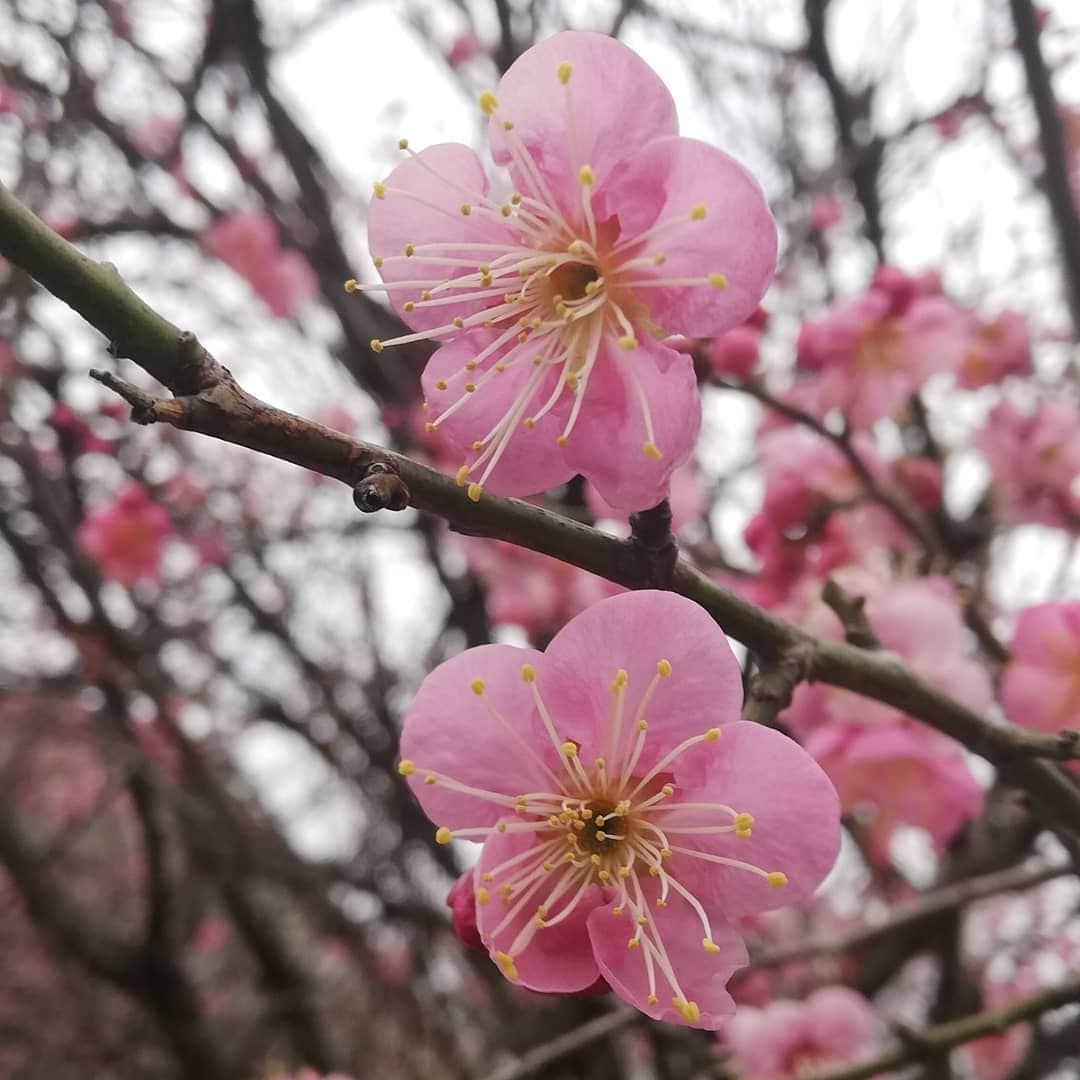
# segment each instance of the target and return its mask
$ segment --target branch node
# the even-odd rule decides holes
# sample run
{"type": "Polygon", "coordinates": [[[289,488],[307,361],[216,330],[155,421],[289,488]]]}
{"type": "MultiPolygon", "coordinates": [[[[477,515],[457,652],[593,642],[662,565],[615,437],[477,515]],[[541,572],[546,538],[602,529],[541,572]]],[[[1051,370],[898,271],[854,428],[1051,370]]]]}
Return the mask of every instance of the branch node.
{"type": "Polygon", "coordinates": [[[409,505],[410,495],[408,488],[403,481],[392,464],[386,461],[376,460],[368,465],[362,478],[353,486],[353,501],[357,508],[365,513],[373,513],[380,510],[401,511],[409,505]]]}
{"type": "Polygon", "coordinates": [[[669,588],[678,557],[678,547],[671,530],[672,517],[669,501],[665,499],[654,507],[630,515],[631,542],[638,557],[643,585],[648,587],[669,588]]]}
{"type": "Polygon", "coordinates": [[[821,596],[824,603],[834,611],[843,626],[845,639],[849,645],[859,648],[877,650],[883,647],[871,627],[864,610],[865,597],[850,595],[834,578],[829,578],[823,587],[821,596]]]}
{"type": "Polygon", "coordinates": [[[89,373],[90,377],[116,393],[132,407],[131,419],[134,423],[145,426],[160,420],[157,412],[158,400],[132,384],[109,372],[92,368],[89,373]]]}
{"type": "Polygon", "coordinates": [[[794,691],[799,683],[808,679],[813,665],[815,651],[813,641],[805,640],[795,642],[782,649],[775,661],[761,668],[751,681],[742,713],[742,719],[775,727],[777,716],[790,705],[794,691]]]}

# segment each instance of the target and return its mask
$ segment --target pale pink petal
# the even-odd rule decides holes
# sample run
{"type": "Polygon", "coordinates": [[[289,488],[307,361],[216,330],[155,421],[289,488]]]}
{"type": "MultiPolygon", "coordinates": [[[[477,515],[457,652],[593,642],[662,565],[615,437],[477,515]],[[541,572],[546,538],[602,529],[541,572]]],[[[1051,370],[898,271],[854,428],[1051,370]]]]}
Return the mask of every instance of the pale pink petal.
{"type": "Polygon", "coordinates": [[[715,272],[723,275],[727,283],[721,290],[708,283],[686,287],[639,289],[638,298],[648,306],[651,319],[671,334],[710,337],[737,326],[753,313],[775,272],[777,248],[776,226],[762,191],[754,177],[734,159],[706,143],[674,136],[650,143],[620,173],[609,198],[610,211],[618,216],[622,243],[661,221],[682,221],[648,239],[634,255],[663,253],[667,257],[662,266],[642,268],[628,277],[652,281],[704,277],[715,272]],[[690,220],[690,209],[703,204],[706,212],[704,220],[690,220]]]}
{"type": "MultiPolygon", "coordinates": [[[[520,952],[515,951],[513,958],[517,974],[515,982],[530,989],[547,992],[576,992],[587,988],[596,982],[599,972],[589,941],[586,925],[590,912],[603,902],[600,888],[591,884],[565,920],[538,930],[520,952]]],[[[521,931],[536,920],[538,906],[548,904],[547,917],[552,920],[573,900],[578,888],[577,881],[553,901],[548,902],[553,888],[562,876],[560,868],[556,866],[505,926],[501,926],[529,886],[523,886],[510,894],[506,904],[498,888],[505,875],[499,875],[488,885],[489,901],[477,905],[477,924],[484,944],[494,958],[497,953],[509,953],[521,931]]],[[[530,848],[535,842],[532,834],[496,834],[485,843],[476,871],[476,882],[480,883],[483,875],[530,848]]]]}
{"type": "MultiPolygon", "coordinates": [[[[735,1012],[735,1005],[725,986],[732,975],[749,960],[740,935],[720,917],[710,917],[713,941],[720,948],[718,953],[706,953],[702,948],[703,928],[697,914],[684,902],[671,901],[666,908],[652,908],[654,889],[645,891],[653,924],[658,931],[686,1001],[695,1003],[700,1011],[700,1018],[690,1026],[714,1031],[735,1012]]],[[[650,1004],[647,970],[643,957],[644,944],[631,950],[627,945],[636,928],[626,913],[615,917],[610,908],[596,908],[588,920],[588,930],[600,970],[614,992],[650,1017],[686,1026],[687,1022],[671,1002],[675,992],[658,971],[656,978],[656,1004],[650,1004]]]]}
{"type": "Polygon", "coordinates": [[[784,905],[800,903],[811,896],[832,867],[838,853],[840,804],[832,783],[812,757],[787,736],[758,724],[739,722],[725,727],[718,743],[701,745],[673,763],[676,793],[671,803],[723,802],[737,811],[753,814],[752,836],[743,840],[732,834],[679,836],[678,827],[726,823],[713,813],[690,810],[663,815],[669,844],[676,852],[668,862],[669,871],[699,896],[730,916],[764,911],[784,905]],[[679,853],[677,847],[747,862],[766,872],[780,871],[787,876],[787,885],[774,889],[763,877],[744,869],[721,865],[679,853]],[[690,777],[693,787],[683,781],[686,774],[690,777]]]}
{"type": "Polygon", "coordinates": [[[692,359],[641,335],[640,347],[628,353],[612,339],[606,338],[588,383],[586,398],[564,453],[568,463],[587,477],[609,506],[633,512],[654,506],[667,496],[672,472],[690,458],[700,426],[700,403],[692,359]],[[638,386],[646,401],[652,425],[651,439],[646,426],[638,386]],[[645,443],[652,442],[662,455],[658,460],[645,454],[645,443]]]}
{"type": "Polygon", "coordinates": [[[438,783],[430,785],[423,781],[428,770],[441,773],[470,786],[512,796],[552,787],[536,758],[557,763],[555,751],[538,730],[530,688],[520,679],[523,664],[537,664],[543,655],[533,650],[490,644],[465,651],[436,668],[422,683],[404,719],[400,748],[402,760],[414,762],[416,771],[409,776],[409,783],[426,815],[433,821],[450,829],[491,825],[507,813],[507,807],[470,795],[452,791],[438,783]],[[471,686],[477,678],[483,681],[483,695],[476,694],[471,686]],[[520,740],[488,710],[495,709],[520,740]]]}
{"type": "Polygon", "coordinates": [[[579,743],[584,760],[611,753],[610,745],[605,748],[605,731],[613,699],[611,684],[620,668],[628,672],[621,746],[629,747],[630,729],[645,691],[657,675],[657,662],[668,660],[673,674],[657,683],[643,717],[650,725],[636,772],[640,774],[685,739],[738,719],[742,695],[741,670],[722,631],[704,609],[685,598],[669,592],[645,590],[616,595],[592,605],[566,625],[551,641],[538,667],[537,683],[562,735],[579,743]]]}
{"type": "MultiPolygon", "coordinates": [[[[465,394],[464,386],[470,382],[478,388],[456,412],[439,422],[439,430],[461,454],[461,462],[472,463],[481,455],[472,449],[473,443],[486,437],[507,414],[535,371],[532,362],[535,349],[513,341],[511,346],[501,348],[481,362],[473,372],[465,372],[464,367],[500,336],[495,331],[478,329],[439,349],[430,359],[422,377],[428,420],[434,421],[465,394]],[[496,364],[505,364],[505,370],[480,381],[496,364]],[[446,389],[439,389],[440,380],[446,383],[446,389]]],[[[563,399],[531,428],[524,426],[523,417],[540,410],[550,395],[558,374],[551,371],[530,396],[531,405],[515,426],[511,437],[489,478],[484,481],[484,489],[502,495],[530,495],[553,488],[569,480],[576,472],[555,442],[565,423],[570,401],[563,399]]],[[[484,466],[468,477],[478,481],[484,466]]]]}
{"type": "MultiPolygon", "coordinates": [[[[516,244],[516,234],[500,222],[478,213],[461,214],[462,203],[476,204],[487,194],[488,182],[481,163],[473,151],[460,143],[436,144],[403,161],[385,180],[386,196],[370,200],[367,224],[371,256],[386,259],[403,256],[407,244],[516,244]]],[[[421,286],[392,290],[389,295],[394,310],[415,331],[450,324],[455,316],[466,317],[493,304],[491,299],[426,308],[420,301],[421,286]],[[403,308],[407,301],[418,304],[411,312],[403,308]]],[[[422,251],[411,258],[384,262],[379,271],[384,282],[440,281],[474,271],[475,267],[450,266],[424,260],[422,251]]],[[[478,266],[486,260],[483,252],[465,248],[439,252],[439,257],[466,258],[478,266]]]]}
{"type": "MultiPolygon", "coordinates": [[[[661,136],[677,134],[678,127],[674,101],[659,76],[633,51],[611,37],[599,33],[569,31],[555,35],[533,46],[510,67],[496,89],[498,108],[490,124],[489,134],[493,157],[500,166],[513,161],[503,124],[509,120],[514,126],[511,134],[524,144],[562,210],[577,225],[582,219],[582,193],[578,177],[581,166],[590,165],[596,177],[593,198],[600,221],[608,215],[603,208],[608,185],[648,142],[661,136]],[[563,86],[557,71],[565,61],[571,65],[571,76],[563,86]]],[[[538,185],[514,165],[510,169],[518,188],[527,194],[539,195],[538,185]]]]}

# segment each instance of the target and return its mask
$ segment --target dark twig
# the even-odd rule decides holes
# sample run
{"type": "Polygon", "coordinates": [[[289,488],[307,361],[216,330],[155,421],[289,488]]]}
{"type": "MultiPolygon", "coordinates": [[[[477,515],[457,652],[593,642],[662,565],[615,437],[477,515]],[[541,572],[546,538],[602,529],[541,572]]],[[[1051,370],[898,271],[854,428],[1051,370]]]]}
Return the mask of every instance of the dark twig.
{"type": "Polygon", "coordinates": [[[882,645],[871,627],[865,612],[865,597],[849,594],[834,578],[828,578],[823,587],[821,595],[823,601],[838,617],[843,627],[845,640],[854,647],[865,649],[880,649],[882,645]]]}

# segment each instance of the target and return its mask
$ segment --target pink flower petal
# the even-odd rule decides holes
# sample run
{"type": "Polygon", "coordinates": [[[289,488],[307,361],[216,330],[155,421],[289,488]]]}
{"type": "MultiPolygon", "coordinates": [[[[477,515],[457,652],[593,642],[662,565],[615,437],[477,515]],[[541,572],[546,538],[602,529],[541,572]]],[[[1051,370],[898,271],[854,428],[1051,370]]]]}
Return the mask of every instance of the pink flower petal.
{"type": "Polygon", "coordinates": [[[741,670],[722,631],[701,607],[674,593],[647,590],[621,594],[596,603],[568,623],[549,644],[538,667],[537,684],[562,733],[578,742],[582,758],[591,760],[604,752],[604,731],[612,706],[611,684],[620,668],[627,672],[622,746],[628,746],[631,726],[644,693],[657,674],[657,661],[668,660],[673,674],[657,683],[644,715],[650,726],[636,773],[642,774],[682,741],[738,717],[742,696],[741,670]]]}
{"type": "MultiPolygon", "coordinates": [[[[590,987],[599,977],[599,969],[593,957],[586,925],[590,912],[604,901],[598,888],[592,884],[576,903],[572,913],[565,920],[537,930],[523,950],[515,953],[516,983],[533,990],[547,992],[577,992],[590,987]]],[[[576,883],[555,900],[549,902],[552,889],[563,875],[557,865],[525,902],[521,902],[528,885],[510,894],[506,904],[498,889],[499,878],[489,886],[489,900],[477,905],[477,924],[484,944],[495,960],[497,953],[509,953],[520,933],[537,919],[539,905],[547,905],[547,918],[553,921],[574,898],[578,888],[576,883]],[[506,925],[502,925],[518,902],[521,907],[506,925]]],[[[532,834],[495,834],[486,842],[476,870],[476,883],[482,883],[481,876],[532,847],[536,843],[532,834]]]]}
{"type": "Polygon", "coordinates": [[[542,653],[499,644],[472,648],[437,667],[422,683],[405,718],[401,739],[401,758],[415,763],[416,771],[409,776],[409,784],[429,819],[451,829],[492,825],[508,812],[506,806],[423,782],[428,770],[448,775],[464,784],[513,797],[526,792],[549,789],[551,783],[535,758],[556,763],[555,753],[536,723],[531,692],[520,676],[523,663],[539,663],[542,653]],[[473,682],[482,679],[483,694],[474,693],[473,682]],[[495,709],[518,738],[488,710],[495,709]]]}
{"type": "Polygon", "coordinates": [[[640,341],[639,347],[628,354],[610,338],[606,338],[589,381],[585,402],[565,450],[566,461],[578,472],[585,474],[608,505],[633,512],[654,506],[667,496],[672,473],[691,456],[700,426],[700,402],[691,358],[647,338],[640,341]],[[644,414],[635,380],[648,404],[652,428],[651,439],[645,425],[644,414]],[[651,441],[663,455],[658,460],[648,456],[643,448],[651,441]]]}
{"type": "Polygon", "coordinates": [[[811,896],[832,867],[838,853],[840,805],[833,785],[817,763],[797,743],[777,731],[753,723],[739,722],[726,726],[717,744],[702,744],[673,765],[676,793],[670,804],[721,802],[753,816],[752,836],[743,840],[732,834],[678,836],[678,828],[715,822],[716,816],[693,810],[669,812],[664,819],[669,844],[676,852],[669,861],[670,872],[707,903],[706,898],[728,915],[746,914],[802,902],[811,896]],[[768,872],[780,871],[787,876],[787,885],[775,889],[756,873],[680,854],[675,845],[716,856],[741,860],[768,872]],[[684,784],[684,767],[696,786],[684,784]],[[704,765],[703,775],[692,773],[704,765]]]}
{"type": "MultiPolygon", "coordinates": [[[[714,1030],[735,1012],[735,1005],[725,986],[731,975],[748,961],[746,949],[738,933],[721,918],[710,918],[713,942],[720,948],[717,953],[706,953],[702,948],[703,928],[697,915],[687,904],[673,900],[663,909],[653,907],[652,888],[647,895],[651,918],[660,935],[686,1001],[695,1003],[700,1011],[699,1019],[688,1026],[714,1030]]],[[[661,973],[656,974],[656,1003],[649,1003],[650,988],[641,946],[630,950],[627,944],[636,929],[628,915],[614,916],[610,907],[596,909],[588,919],[588,931],[600,970],[612,989],[621,997],[651,1017],[684,1025],[688,1022],[672,1002],[673,991],[661,973]]]]}
{"type": "MultiPolygon", "coordinates": [[[[442,280],[468,273],[486,261],[483,251],[466,247],[437,252],[439,258],[465,258],[475,267],[447,265],[425,259],[422,251],[410,258],[403,258],[407,244],[516,244],[516,235],[502,224],[478,212],[462,215],[462,203],[477,204],[488,192],[488,182],[481,163],[473,151],[460,143],[436,144],[403,161],[385,180],[386,196],[370,200],[367,225],[371,256],[388,260],[378,270],[386,283],[415,280],[442,280]]],[[[425,330],[450,323],[455,316],[465,317],[490,305],[490,300],[429,307],[422,306],[419,289],[394,289],[389,294],[394,311],[414,330],[425,330]],[[418,304],[411,312],[404,309],[406,301],[418,304]]]]}
{"type": "MultiPolygon", "coordinates": [[[[608,186],[621,169],[651,140],[678,132],[675,104],[662,80],[636,53],[611,37],[596,33],[569,31],[555,35],[533,46],[508,69],[496,91],[498,106],[488,133],[495,162],[507,166],[513,159],[503,122],[512,121],[514,135],[528,150],[562,210],[576,223],[581,217],[581,187],[577,176],[582,165],[590,165],[597,179],[592,195],[599,210],[608,186]],[[564,86],[557,71],[564,62],[571,64],[571,75],[564,86]]],[[[527,194],[536,194],[537,187],[516,165],[510,169],[518,189],[527,194]]]]}
{"type": "Polygon", "coordinates": [[[646,240],[640,254],[665,254],[663,266],[640,270],[640,278],[661,282],[667,279],[700,278],[719,272],[727,281],[726,287],[718,289],[707,283],[686,287],[639,289],[637,295],[649,308],[650,318],[671,333],[710,337],[737,326],[754,312],[774,273],[777,253],[777,229],[763,193],[755,178],[732,157],[705,143],[680,137],[657,139],[636,155],[614,183],[608,201],[610,212],[617,215],[623,242],[660,222],[682,221],[646,240]],[[689,220],[692,207],[705,205],[705,220],[689,220]]]}

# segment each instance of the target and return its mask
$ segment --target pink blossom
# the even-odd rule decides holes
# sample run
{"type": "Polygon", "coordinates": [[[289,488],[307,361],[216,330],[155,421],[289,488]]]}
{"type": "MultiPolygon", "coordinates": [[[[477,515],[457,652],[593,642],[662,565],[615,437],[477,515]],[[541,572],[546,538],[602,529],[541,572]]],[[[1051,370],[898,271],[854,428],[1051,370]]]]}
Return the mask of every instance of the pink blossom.
{"type": "MultiPolygon", "coordinates": [[[[708,503],[708,496],[703,484],[696,463],[691,459],[674,471],[671,478],[669,496],[673,532],[678,533],[686,526],[699,521],[708,503]]],[[[625,511],[621,511],[607,504],[590,484],[585,491],[586,504],[597,519],[607,519],[615,521],[628,521],[628,516],[625,511]]]]}
{"type": "Polygon", "coordinates": [[[1049,732],[1080,728],[1080,601],[1039,604],[1020,612],[1010,651],[1011,657],[1003,672],[1000,691],[1002,705],[1009,720],[1023,727],[1049,732]]]}
{"type": "Polygon", "coordinates": [[[1038,523],[1052,526],[1077,528],[1080,518],[1080,410],[1073,401],[1062,399],[1040,401],[1031,413],[1022,412],[1008,400],[1001,401],[991,412],[983,429],[976,433],[973,442],[989,464],[993,477],[991,492],[994,508],[1001,520],[1007,524],[1038,523]]]}
{"type": "Polygon", "coordinates": [[[531,47],[506,73],[495,92],[481,95],[494,160],[509,170],[513,191],[503,200],[492,199],[479,158],[468,147],[446,143],[413,153],[376,188],[367,219],[370,247],[384,284],[350,288],[386,290],[395,309],[415,333],[371,344],[374,350],[423,338],[441,342],[422,378],[431,418],[466,459],[457,475],[475,501],[485,486],[498,493],[528,495],[554,487],[581,472],[612,506],[638,511],[663,499],[672,471],[690,456],[699,428],[700,410],[692,360],[663,343],[672,334],[710,338],[738,324],[752,312],[774,272],[777,230],[758,184],[736,161],[705,143],[678,136],[674,101],[661,81],[636,54],[614,39],[595,33],[564,32],[531,47]]]}
{"type": "Polygon", "coordinates": [[[944,477],[940,464],[928,457],[905,457],[894,462],[892,466],[893,475],[898,485],[906,494],[916,508],[924,512],[929,512],[941,506],[944,487],[944,477]]]}
{"type": "Polygon", "coordinates": [[[457,36],[446,50],[445,55],[446,62],[452,67],[458,67],[479,55],[484,55],[486,51],[485,47],[473,32],[469,30],[457,36]]]}
{"type": "Polygon", "coordinates": [[[318,285],[314,272],[299,252],[279,247],[278,225],[268,215],[257,212],[241,212],[229,215],[219,220],[203,234],[202,241],[207,252],[224,262],[246,279],[274,315],[285,318],[292,317],[301,305],[316,294],[318,285]]]}
{"type": "Polygon", "coordinates": [[[757,1080],[787,1080],[871,1058],[882,1039],[880,1025],[873,1006],[857,992],[841,986],[831,986],[816,990],[803,1001],[777,1001],[762,1008],[743,1007],[724,1027],[721,1038],[728,1047],[741,1071],[757,1080]]]}
{"type": "Polygon", "coordinates": [[[964,342],[968,316],[945,298],[933,291],[934,279],[908,277],[891,267],[881,268],[869,290],[861,296],[837,303],[821,320],[803,323],[797,343],[797,366],[818,376],[819,410],[841,409],[852,426],[860,429],[897,412],[932,373],[955,369],[964,342]]]}
{"type": "Polygon", "coordinates": [[[400,768],[428,817],[440,824],[436,840],[471,839],[484,844],[473,878],[480,938],[506,978],[530,989],[549,992],[579,992],[603,976],[614,992],[654,1018],[714,1029],[734,1008],[724,983],[748,957],[730,918],[807,898],[832,866],[839,841],[837,798],[823,773],[798,745],[774,730],[740,721],[741,672],[722,632],[702,609],[676,594],[641,590],[602,600],[568,623],[543,652],[495,644],[469,650],[438,667],[422,684],[403,723],[400,768]]]}
{"type": "Polygon", "coordinates": [[[108,441],[99,437],[88,422],[64,402],[57,402],[49,417],[49,422],[62,438],[68,440],[75,453],[79,454],[94,453],[110,453],[112,448],[108,441]]]}
{"type": "Polygon", "coordinates": [[[969,344],[961,357],[957,377],[957,384],[966,389],[973,389],[999,382],[1008,375],[1027,375],[1031,367],[1030,345],[1026,323],[1022,316],[1011,310],[1004,310],[991,320],[972,319],[969,344]]]}
{"type": "Polygon", "coordinates": [[[752,373],[758,362],[761,332],[746,322],[713,339],[709,347],[708,359],[711,370],[718,376],[732,376],[738,379],[745,379],[752,373]]]}
{"type": "Polygon", "coordinates": [[[165,509],[152,500],[146,489],[138,482],[129,482],[119,492],[113,502],[92,512],[78,527],[76,538],[82,550],[96,562],[103,575],[131,587],[141,580],[156,582],[160,579],[160,562],[165,542],[174,529],[165,509]]]}

